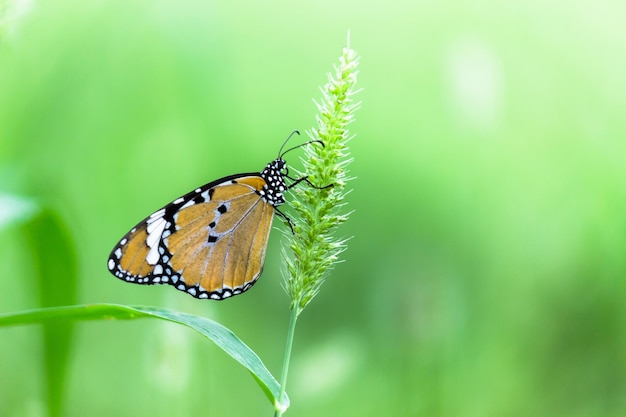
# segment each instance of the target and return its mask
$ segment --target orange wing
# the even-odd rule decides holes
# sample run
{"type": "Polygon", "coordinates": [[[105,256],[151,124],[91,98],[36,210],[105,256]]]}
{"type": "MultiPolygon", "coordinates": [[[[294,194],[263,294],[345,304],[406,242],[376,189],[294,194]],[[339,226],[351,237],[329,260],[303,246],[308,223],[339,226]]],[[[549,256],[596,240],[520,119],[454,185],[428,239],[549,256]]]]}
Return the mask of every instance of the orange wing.
{"type": "Polygon", "coordinates": [[[266,187],[266,181],[258,174],[243,174],[220,179],[195,190],[169,204],[142,221],[125,236],[112,251],[108,263],[109,270],[117,277],[126,281],[142,284],[169,284],[198,298],[224,299],[244,292],[254,284],[262,272],[266,249],[274,213],[274,206],[261,197],[260,191],[266,187]]]}

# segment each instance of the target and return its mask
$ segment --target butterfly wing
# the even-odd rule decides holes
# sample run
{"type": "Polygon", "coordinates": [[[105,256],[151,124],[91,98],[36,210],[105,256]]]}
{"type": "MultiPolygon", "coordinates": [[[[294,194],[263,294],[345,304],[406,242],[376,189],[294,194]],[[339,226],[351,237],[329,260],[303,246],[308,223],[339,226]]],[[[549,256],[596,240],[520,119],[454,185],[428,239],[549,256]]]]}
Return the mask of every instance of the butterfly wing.
{"type": "Polygon", "coordinates": [[[108,260],[108,267],[112,274],[125,281],[143,284],[169,284],[198,298],[223,299],[244,292],[254,284],[262,272],[266,249],[275,208],[258,194],[267,183],[259,174],[251,173],[222,178],[197,189],[181,197],[157,211],[134,227],[114,248],[108,260]]]}

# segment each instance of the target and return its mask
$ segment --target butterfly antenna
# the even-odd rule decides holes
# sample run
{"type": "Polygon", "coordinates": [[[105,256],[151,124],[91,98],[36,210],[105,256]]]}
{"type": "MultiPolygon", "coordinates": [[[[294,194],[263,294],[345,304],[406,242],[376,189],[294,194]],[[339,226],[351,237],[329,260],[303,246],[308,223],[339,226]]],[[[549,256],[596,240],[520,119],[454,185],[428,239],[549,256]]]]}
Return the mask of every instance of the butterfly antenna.
{"type": "Polygon", "coordinates": [[[283,156],[287,153],[293,150],[306,145],[313,143],[318,143],[322,145],[322,147],[324,147],[324,143],[320,140],[312,140],[295,146],[290,148],[283,152],[283,149],[291,137],[295,134],[301,135],[300,134],[299,130],[294,130],[288,137],[280,148],[278,157],[282,159],[283,156]]]}
{"type": "MultiPolygon", "coordinates": [[[[281,158],[284,153],[282,153],[282,151],[285,146],[294,134],[300,135],[300,132],[297,130],[292,131],[283,143],[279,150],[278,157],[281,158]]],[[[287,153],[289,151],[288,149],[287,153]]]]}

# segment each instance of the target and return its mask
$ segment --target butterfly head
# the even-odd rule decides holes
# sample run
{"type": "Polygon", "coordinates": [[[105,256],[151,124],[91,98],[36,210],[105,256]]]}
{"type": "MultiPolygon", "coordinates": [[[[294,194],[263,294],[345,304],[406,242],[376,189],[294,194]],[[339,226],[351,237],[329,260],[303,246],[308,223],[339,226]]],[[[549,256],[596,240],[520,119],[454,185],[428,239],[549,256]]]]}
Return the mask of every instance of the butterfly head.
{"type": "Polygon", "coordinates": [[[270,204],[275,207],[285,203],[284,193],[288,188],[284,179],[288,174],[288,169],[284,160],[280,157],[269,163],[268,163],[260,175],[266,183],[266,184],[259,192],[262,198],[270,204]]]}
{"type": "Polygon", "coordinates": [[[281,147],[277,158],[271,162],[267,164],[265,168],[260,175],[267,184],[258,192],[263,200],[275,207],[279,206],[285,203],[284,192],[304,180],[311,185],[306,176],[296,179],[290,177],[286,163],[283,158],[286,153],[312,143],[318,143],[324,146],[323,142],[319,140],[312,140],[295,146],[283,151],[284,147],[292,136],[300,133],[296,130],[290,134],[281,147]],[[285,182],[285,177],[293,181],[289,186],[285,182]]]}

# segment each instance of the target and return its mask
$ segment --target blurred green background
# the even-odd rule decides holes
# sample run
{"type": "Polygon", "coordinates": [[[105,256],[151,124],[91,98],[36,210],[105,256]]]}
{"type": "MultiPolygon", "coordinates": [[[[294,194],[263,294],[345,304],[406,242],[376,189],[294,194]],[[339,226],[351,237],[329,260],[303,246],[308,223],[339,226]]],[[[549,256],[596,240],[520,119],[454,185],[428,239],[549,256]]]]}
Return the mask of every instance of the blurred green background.
{"type": "MultiPolygon", "coordinates": [[[[353,237],[344,258],[298,323],[288,390],[294,416],[626,416],[626,26],[624,1],[369,1],[265,2],[0,0],[0,193],[21,197],[47,209],[60,231],[4,221],[0,236],[0,313],[38,307],[49,290],[77,303],[105,302],[162,306],[210,317],[228,326],[256,351],[275,375],[279,376],[289,311],[280,276],[280,233],[274,231],[263,278],[248,294],[223,302],[202,302],[165,286],[145,287],[125,284],[108,274],[105,263],[112,246],[133,224],[162,205],[197,186],[227,174],[262,170],[291,130],[313,127],[319,90],[351,32],[351,44],[362,56],[359,79],[361,107],[353,124],[351,218],[340,234],[353,237]],[[48,260],[35,259],[32,248],[38,246],[48,260]],[[42,267],[43,285],[33,278],[42,267]],[[71,281],[77,267],[77,288],[71,281]]],[[[125,322],[83,322],[75,325],[67,368],[63,416],[269,416],[273,409],[248,373],[202,337],[176,325],[146,320],[125,322]]],[[[38,327],[0,328],[0,416],[45,416],[43,336],[38,327]]],[[[288,162],[299,166],[295,152],[288,162]]]]}

